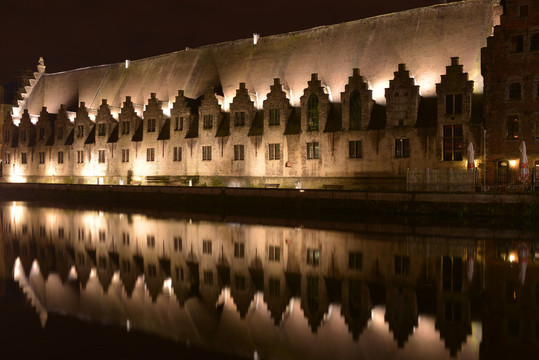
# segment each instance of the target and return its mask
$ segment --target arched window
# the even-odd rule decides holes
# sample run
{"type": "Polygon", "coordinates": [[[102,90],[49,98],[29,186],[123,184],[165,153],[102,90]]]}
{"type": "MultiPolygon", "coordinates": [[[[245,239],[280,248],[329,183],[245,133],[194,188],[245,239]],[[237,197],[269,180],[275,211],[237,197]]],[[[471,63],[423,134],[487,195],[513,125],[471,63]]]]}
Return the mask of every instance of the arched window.
{"type": "Polygon", "coordinates": [[[308,121],[308,130],[311,131],[318,131],[319,129],[319,102],[318,98],[315,94],[311,94],[308,101],[308,115],[307,113],[308,121]]]}
{"type": "Polygon", "coordinates": [[[355,90],[350,94],[349,101],[349,123],[350,121],[349,128],[352,130],[356,130],[361,128],[361,122],[362,106],[359,91],[355,90]]]}

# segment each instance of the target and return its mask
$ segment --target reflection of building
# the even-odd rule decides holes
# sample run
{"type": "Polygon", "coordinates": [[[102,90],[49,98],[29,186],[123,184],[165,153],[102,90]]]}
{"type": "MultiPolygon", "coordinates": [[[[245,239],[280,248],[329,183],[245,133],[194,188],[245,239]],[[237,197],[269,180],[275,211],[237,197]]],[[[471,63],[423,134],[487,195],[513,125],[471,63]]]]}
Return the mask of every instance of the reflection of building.
{"type": "Polygon", "coordinates": [[[47,75],[42,61],[35,78],[6,128],[14,147],[9,149],[10,166],[7,179],[11,181],[34,181],[130,183],[135,182],[188,184],[189,180],[201,184],[230,186],[276,184],[290,187],[300,178],[303,186],[381,184],[371,178],[385,177],[390,182],[402,182],[409,168],[466,169],[466,146],[472,142],[475,148],[477,165],[482,165],[483,138],[481,133],[483,80],[480,74],[480,53],[499,18],[498,0],[471,0],[445,4],[287,34],[260,38],[258,42],[246,39],[117,64],[98,66],[47,75]]]}
{"type": "Polygon", "coordinates": [[[20,258],[20,272],[25,274],[38,299],[51,312],[57,311],[124,326],[128,319],[133,327],[183,341],[196,341],[206,346],[232,348],[248,357],[255,349],[264,357],[284,351],[292,353],[306,352],[316,358],[326,358],[336,351],[345,358],[361,353],[371,353],[378,358],[392,358],[398,351],[427,354],[437,358],[470,350],[470,336],[477,336],[472,329],[481,295],[484,278],[481,240],[473,240],[443,229],[410,229],[386,225],[377,232],[359,234],[298,228],[289,228],[148,218],[140,215],[115,214],[91,211],[79,212],[30,207],[15,203],[3,206],[2,243],[7,273],[20,258]],[[391,345],[377,350],[370,345],[381,342],[391,345]]]}

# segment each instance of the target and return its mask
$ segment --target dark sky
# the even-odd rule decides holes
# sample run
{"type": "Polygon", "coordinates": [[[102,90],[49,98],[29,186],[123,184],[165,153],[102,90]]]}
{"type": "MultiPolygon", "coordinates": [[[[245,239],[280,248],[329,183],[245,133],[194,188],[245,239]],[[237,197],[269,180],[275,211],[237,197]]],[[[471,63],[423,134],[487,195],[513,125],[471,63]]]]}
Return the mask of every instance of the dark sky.
{"type": "Polygon", "coordinates": [[[270,0],[263,1],[243,0],[214,1],[192,0],[25,0],[0,0],[0,83],[11,81],[19,69],[30,69],[34,71],[39,57],[44,56],[47,72],[57,72],[82,67],[137,59],[192,47],[249,37],[255,32],[265,36],[358,19],[396,11],[446,2],[442,0],[270,0]]]}

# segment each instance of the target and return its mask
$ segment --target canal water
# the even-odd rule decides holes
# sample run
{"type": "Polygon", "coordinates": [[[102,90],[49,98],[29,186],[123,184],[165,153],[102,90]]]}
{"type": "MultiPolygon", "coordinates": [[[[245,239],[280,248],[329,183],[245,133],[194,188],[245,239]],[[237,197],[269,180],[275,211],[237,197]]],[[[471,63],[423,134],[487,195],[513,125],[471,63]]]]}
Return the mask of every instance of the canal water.
{"type": "Polygon", "coordinates": [[[534,358],[539,350],[539,252],[536,247],[537,234],[531,231],[488,228],[393,224],[357,223],[351,231],[236,223],[144,214],[65,209],[18,202],[0,203],[1,236],[0,241],[0,351],[4,353],[65,356],[117,355],[121,358],[142,358],[154,353],[180,358],[321,359],[489,359],[534,358]]]}

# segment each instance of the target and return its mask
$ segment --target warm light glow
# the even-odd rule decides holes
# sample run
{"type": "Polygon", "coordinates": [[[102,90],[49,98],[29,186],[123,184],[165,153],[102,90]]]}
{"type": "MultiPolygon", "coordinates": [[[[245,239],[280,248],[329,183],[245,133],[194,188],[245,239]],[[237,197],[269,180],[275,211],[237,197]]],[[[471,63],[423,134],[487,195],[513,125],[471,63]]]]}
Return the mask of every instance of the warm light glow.
{"type": "Polygon", "coordinates": [[[510,160],[509,163],[511,167],[515,167],[517,163],[517,160],[510,160]]]}
{"type": "Polygon", "coordinates": [[[169,276],[169,278],[165,279],[163,283],[163,293],[170,296],[172,293],[172,280],[169,276]]]}
{"type": "Polygon", "coordinates": [[[75,266],[73,265],[71,268],[69,273],[68,278],[70,281],[74,281],[77,280],[78,276],[75,266]]]}
{"type": "Polygon", "coordinates": [[[509,255],[509,262],[513,263],[517,261],[517,256],[516,252],[511,252],[509,255]]]}

